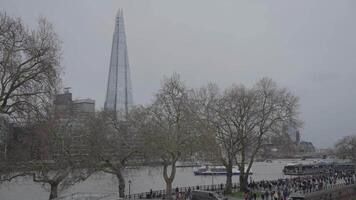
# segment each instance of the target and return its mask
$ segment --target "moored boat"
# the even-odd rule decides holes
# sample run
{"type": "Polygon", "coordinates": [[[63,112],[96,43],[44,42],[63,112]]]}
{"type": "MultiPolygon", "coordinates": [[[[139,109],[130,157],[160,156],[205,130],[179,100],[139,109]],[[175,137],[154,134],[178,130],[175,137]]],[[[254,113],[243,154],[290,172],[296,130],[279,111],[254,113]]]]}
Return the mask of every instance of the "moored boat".
{"type": "MultiPolygon", "coordinates": [[[[225,175],[227,174],[226,169],[224,166],[204,166],[206,167],[201,167],[197,168],[194,172],[195,175],[225,175]]],[[[232,175],[240,175],[240,172],[237,167],[234,166],[232,169],[232,175]]],[[[250,173],[251,174],[252,174],[251,170],[250,173]]]]}
{"type": "Polygon", "coordinates": [[[317,163],[303,164],[299,163],[295,164],[291,163],[284,166],[283,173],[286,175],[313,175],[320,174],[341,173],[354,173],[355,171],[355,164],[351,163],[332,163],[321,162],[317,163]]]}

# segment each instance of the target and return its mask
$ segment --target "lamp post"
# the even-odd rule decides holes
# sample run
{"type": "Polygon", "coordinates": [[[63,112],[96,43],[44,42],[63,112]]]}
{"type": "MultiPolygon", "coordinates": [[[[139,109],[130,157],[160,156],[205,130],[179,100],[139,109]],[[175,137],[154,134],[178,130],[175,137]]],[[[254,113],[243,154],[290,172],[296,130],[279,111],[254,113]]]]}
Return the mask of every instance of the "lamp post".
{"type": "MultiPolygon", "coordinates": [[[[214,186],[214,177],[213,173],[211,173],[211,177],[212,181],[211,179],[212,183],[212,189],[214,186]]],[[[213,160],[213,153],[211,153],[211,160],[213,160]]],[[[211,170],[211,172],[212,172],[212,171],[211,170]]]]}
{"type": "Polygon", "coordinates": [[[128,181],[129,185],[129,198],[131,199],[130,191],[131,181],[131,180],[128,181]]]}

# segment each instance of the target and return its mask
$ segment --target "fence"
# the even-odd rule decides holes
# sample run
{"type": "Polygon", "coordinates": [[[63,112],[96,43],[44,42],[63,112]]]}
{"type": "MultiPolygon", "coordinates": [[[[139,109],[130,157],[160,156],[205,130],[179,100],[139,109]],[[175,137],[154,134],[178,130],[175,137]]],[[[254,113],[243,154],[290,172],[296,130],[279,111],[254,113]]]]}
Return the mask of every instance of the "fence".
{"type": "MultiPolygon", "coordinates": [[[[172,194],[170,195],[175,195],[176,191],[177,191],[181,194],[182,194],[186,193],[189,189],[192,191],[198,190],[213,191],[217,193],[222,194],[225,188],[225,184],[216,184],[212,185],[201,185],[185,187],[181,187],[173,188],[172,190],[172,194]]],[[[166,190],[154,190],[156,191],[151,191],[142,193],[138,193],[134,194],[126,195],[125,198],[130,199],[144,199],[161,198],[166,196],[166,190]]],[[[233,183],[232,185],[232,189],[235,190],[237,190],[239,184],[237,183],[233,183]]]]}

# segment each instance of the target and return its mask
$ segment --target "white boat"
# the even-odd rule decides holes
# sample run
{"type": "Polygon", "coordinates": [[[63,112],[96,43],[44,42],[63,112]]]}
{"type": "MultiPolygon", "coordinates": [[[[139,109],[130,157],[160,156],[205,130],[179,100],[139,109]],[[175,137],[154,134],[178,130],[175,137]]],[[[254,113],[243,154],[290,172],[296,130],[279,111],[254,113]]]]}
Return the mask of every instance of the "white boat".
{"type": "MultiPolygon", "coordinates": [[[[227,174],[225,166],[203,166],[205,167],[200,167],[195,170],[194,173],[196,175],[225,175],[227,174]]],[[[240,172],[238,168],[234,166],[232,169],[232,175],[240,175],[240,172]]],[[[252,174],[251,170],[250,173],[251,174],[252,174]]]]}

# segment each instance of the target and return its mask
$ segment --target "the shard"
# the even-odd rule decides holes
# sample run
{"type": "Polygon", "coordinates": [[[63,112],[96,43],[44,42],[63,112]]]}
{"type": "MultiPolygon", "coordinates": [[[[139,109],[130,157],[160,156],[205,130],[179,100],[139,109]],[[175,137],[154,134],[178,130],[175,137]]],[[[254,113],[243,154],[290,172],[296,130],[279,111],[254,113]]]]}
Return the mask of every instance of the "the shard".
{"type": "Polygon", "coordinates": [[[115,27],[113,35],[112,46],[108,79],[106,97],[104,108],[104,110],[118,113],[127,114],[129,110],[133,103],[131,82],[128,55],[123,15],[123,12],[120,8],[116,17],[115,23],[115,27]]]}

